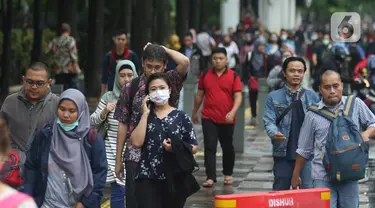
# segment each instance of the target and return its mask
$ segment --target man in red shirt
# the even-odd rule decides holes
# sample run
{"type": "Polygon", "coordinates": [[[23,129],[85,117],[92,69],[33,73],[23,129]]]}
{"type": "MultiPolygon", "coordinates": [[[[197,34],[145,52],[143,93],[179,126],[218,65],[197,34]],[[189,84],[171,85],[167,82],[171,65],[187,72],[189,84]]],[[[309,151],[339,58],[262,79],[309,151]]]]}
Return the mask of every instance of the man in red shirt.
{"type": "Polygon", "coordinates": [[[205,187],[212,187],[216,180],[216,157],[217,139],[220,143],[223,151],[223,163],[224,185],[231,185],[233,182],[232,174],[233,172],[235,156],[233,144],[233,136],[236,113],[242,101],[242,88],[240,78],[235,72],[227,67],[227,53],[225,48],[216,48],[212,54],[212,60],[213,68],[201,74],[200,77],[198,87],[198,91],[195,97],[195,101],[192,115],[193,121],[196,125],[198,122],[197,112],[204,98],[204,103],[201,116],[202,120],[202,126],[204,138],[204,155],[207,181],[202,185],[205,187]]]}

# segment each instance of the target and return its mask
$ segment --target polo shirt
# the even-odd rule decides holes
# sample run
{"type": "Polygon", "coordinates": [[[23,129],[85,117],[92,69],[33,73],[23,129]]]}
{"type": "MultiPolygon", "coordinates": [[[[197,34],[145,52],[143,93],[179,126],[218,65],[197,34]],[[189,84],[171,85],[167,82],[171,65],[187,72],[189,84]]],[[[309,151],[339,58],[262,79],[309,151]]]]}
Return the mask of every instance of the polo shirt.
{"type": "Polygon", "coordinates": [[[222,75],[218,76],[215,71],[216,70],[211,69],[206,72],[206,74],[202,73],[200,77],[198,85],[198,89],[204,91],[204,102],[201,117],[205,119],[209,119],[218,124],[235,124],[235,119],[231,122],[226,121],[226,116],[232,109],[234,104],[234,100],[233,95],[237,92],[242,92],[242,87],[240,77],[236,75],[234,71],[230,69],[226,69],[222,75]]]}

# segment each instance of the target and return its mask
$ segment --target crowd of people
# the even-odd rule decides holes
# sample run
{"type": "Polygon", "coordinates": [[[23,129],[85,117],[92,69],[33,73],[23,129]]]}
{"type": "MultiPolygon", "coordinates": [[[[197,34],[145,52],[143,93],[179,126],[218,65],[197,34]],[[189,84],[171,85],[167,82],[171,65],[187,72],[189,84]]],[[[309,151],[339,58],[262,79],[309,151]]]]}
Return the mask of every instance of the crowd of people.
{"type": "Polygon", "coordinates": [[[242,101],[244,85],[248,87],[252,118],[247,124],[256,125],[259,78],[266,79],[270,90],[263,114],[264,126],[273,146],[274,176],[273,190],[277,191],[300,187],[305,188],[325,187],[331,189],[331,207],[344,207],[351,208],[359,206],[358,180],[363,178],[367,163],[370,137],[375,136],[375,116],[361,99],[350,96],[350,90],[344,90],[347,84],[358,83],[358,77],[369,79],[371,88],[375,59],[372,50],[375,40],[369,42],[365,51],[360,43],[345,44],[331,41],[328,34],[300,27],[294,31],[282,30],[278,33],[271,33],[253,19],[246,17],[234,31],[231,27],[225,35],[214,27],[197,33],[192,29],[185,34],[182,41],[175,35],[171,36],[169,44],[165,46],[149,43],[145,45],[141,59],[128,47],[126,32],[120,31],[113,35],[114,49],[105,54],[102,71],[100,102],[94,112],[90,113],[85,96],[77,89],[76,80],[80,71],[74,38],[70,36],[70,26],[63,23],[62,34],[49,44],[49,52],[55,56],[56,84],[64,84],[64,91],[58,96],[51,92],[52,81],[49,67],[39,62],[31,64],[22,78],[24,87],[18,92],[7,97],[0,110],[0,177],[0,205],[13,202],[15,207],[99,207],[105,185],[110,185],[111,207],[147,208],[152,207],[183,207],[188,197],[201,189],[193,174],[198,166],[193,156],[199,149],[193,124],[201,123],[204,137],[204,162],[206,177],[202,187],[213,188],[217,182],[216,169],[216,148],[219,140],[223,151],[223,185],[232,185],[235,160],[233,137],[236,115],[242,101]],[[183,85],[188,76],[196,77],[198,84],[191,118],[183,110],[183,85]],[[303,81],[309,64],[314,88],[310,90],[303,81]]]}

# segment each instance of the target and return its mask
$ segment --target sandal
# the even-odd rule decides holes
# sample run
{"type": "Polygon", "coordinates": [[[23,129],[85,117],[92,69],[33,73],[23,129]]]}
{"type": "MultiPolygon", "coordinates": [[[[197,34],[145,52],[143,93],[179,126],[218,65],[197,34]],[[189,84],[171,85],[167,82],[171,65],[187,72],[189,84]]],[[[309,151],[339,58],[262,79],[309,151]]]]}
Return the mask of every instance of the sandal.
{"type": "Polygon", "coordinates": [[[215,182],[213,180],[209,179],[201,185],[205,188],[212,188],[213,187],[215,182]]]}
{"type": "Polygon", "coordinates": [[[224,185],[232,185],[233,183],[233,177],[229,177],[225,179],[224,180],[224,185]]]}

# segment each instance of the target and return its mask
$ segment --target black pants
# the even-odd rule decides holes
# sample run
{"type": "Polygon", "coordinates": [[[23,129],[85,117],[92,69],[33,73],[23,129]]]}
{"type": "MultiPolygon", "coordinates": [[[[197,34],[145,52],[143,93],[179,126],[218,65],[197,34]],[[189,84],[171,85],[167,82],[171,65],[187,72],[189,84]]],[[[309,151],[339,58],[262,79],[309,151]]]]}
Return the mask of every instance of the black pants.
{"type": "MultiPolygon", "coordinates": [[[[176,195],[172,196],[168,190],[168,186],[166,180],[162,180],[137,179],[135,182],[136,194],[137,201],[138,205],[138,208],[183,208],[187,197],[176,195]]],[[[177,192],[183,191],[184,186],[177,186],[176,187],[177,192]],[[182,190],[177,190],[178,187],[182,190]]]]}
{"type": "Polygon", "coordinates": [[[64,90],[71,88],[78,89],[79,89],[78,82],[78,76],[77,74],[69,73],[67,74],[59,74],[55,76],[55,79],[56,83],[54,84],[60,84],[64,86],[64,90]]]}
{"type": "Polygon", "coordinates": [[[126,207],[129,208],[138,208],[137,203],[135,191],[135,182],[134,180],[138,163],[130,161],[126,161],[125,163],[126,175],[126,207]]]}
{"type": "Polygon", "coordinates": [[[257,115],[257,105],[258,91],[254,91],[250,90],[250,87],[249,90],[249,102],[250,104],[252,117],[255,118],[257,115]]]}
{"type": "Polygon", "coordinates": [[[207,179],[210,179],[216,182],[216,160],[217,142],[218,138],[223,151],[223,174],[230,177],[233,173],[234,163],[235,159],[235,155],[233,143],[234,124],[215,124],[212,120],[208,119],[202,119],[202,126],[204,138],[204,154],[206,173],[207,179]]]}

